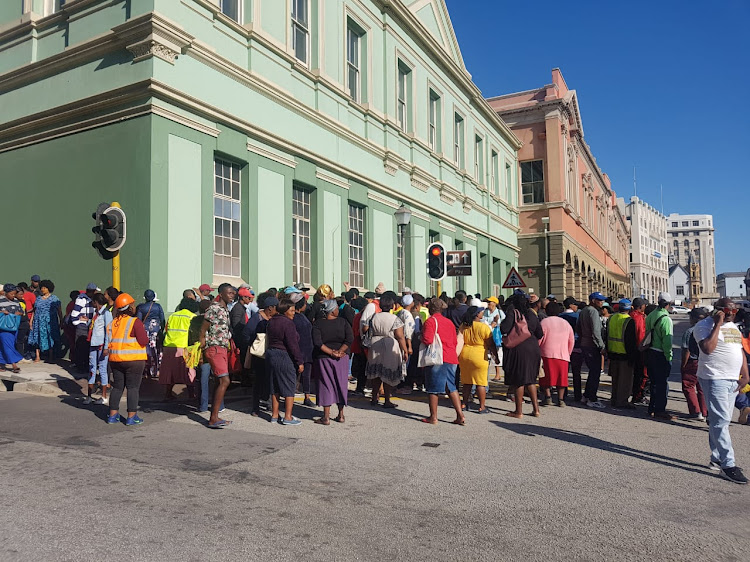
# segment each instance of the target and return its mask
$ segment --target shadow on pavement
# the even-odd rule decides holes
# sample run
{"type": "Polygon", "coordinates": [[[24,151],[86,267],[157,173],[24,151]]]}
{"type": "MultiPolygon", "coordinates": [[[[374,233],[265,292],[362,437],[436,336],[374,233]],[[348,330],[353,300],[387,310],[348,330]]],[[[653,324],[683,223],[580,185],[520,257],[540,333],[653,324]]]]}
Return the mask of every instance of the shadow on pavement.
{"type": "Polygon", "coordinates": [[[635,449],[578,432],[550,427],[529,426],[523,423],[512,423],[494,420],[491,422],[499,427],[523,436],[531,437],[540,436],[626,456],[657,464],[700,474],[709,474],[708,469],[701,465],[650,452],[635,449]]]}

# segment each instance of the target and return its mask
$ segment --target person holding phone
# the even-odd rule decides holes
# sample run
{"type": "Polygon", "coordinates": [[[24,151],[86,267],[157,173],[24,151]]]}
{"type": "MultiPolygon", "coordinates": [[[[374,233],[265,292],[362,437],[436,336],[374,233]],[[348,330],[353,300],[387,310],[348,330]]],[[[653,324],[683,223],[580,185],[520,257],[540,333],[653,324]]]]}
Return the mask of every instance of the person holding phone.
{"type": "Polygon", "coordinates": [[[742,335],[738,327],[734,322],[737,311],[736,304],[726,297],[716,302],[714,314],[695,325],[693,336],[699,345],[700,351],[697,375],[706,397],[708,411],[710,458],[709,468],[720,472],[722,477],[737,484],[747,484],[748,480],[736,464],[729,429],[733,413],[733,408],[738,391],[748,383],[748,366],[742,344],[742,335]]]}

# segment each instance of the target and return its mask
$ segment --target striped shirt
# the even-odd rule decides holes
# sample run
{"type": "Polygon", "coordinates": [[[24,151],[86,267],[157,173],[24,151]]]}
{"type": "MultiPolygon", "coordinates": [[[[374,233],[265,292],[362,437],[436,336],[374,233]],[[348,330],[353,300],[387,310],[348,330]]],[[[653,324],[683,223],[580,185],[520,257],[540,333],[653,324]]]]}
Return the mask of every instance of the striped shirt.
{"type": "Polygon", "coordinates": [[[88,326],[96,311],[93,301],[84,293],[81,293],[77,298],[73,309],[70,315],[72,325],[76,326],[81,325],[88,326]],[[80,316],[85,316],[88,320],[82,320],[80,316]]]}

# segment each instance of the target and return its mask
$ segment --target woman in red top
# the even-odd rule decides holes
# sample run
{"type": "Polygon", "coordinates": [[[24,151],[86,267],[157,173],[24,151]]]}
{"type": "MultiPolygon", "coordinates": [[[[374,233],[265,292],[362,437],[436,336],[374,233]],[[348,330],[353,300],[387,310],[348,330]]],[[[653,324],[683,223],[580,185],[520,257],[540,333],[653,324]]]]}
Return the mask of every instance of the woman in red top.
{"type": "Polygon", "coordinates": [[[426,391],[429,396],[430,417],[422,419],[422,422],[434,425],[437,424],[437,411],[439,396],[448,392],[452,404],[456,412],[456,419],[451,423],[464,426],[465,418],[462,412],[460,398],[456,387],[455,375],[458,363],[457,350],[457,337],[455,325],[441,313],[448,307],[443,300],[436,298],[429,300],[428,307],[430,316],[423,326],[422,343],[427,346],[433,344],[436,333],[441,341],[443,352],[443,364],[425,368],[426,391]]]}

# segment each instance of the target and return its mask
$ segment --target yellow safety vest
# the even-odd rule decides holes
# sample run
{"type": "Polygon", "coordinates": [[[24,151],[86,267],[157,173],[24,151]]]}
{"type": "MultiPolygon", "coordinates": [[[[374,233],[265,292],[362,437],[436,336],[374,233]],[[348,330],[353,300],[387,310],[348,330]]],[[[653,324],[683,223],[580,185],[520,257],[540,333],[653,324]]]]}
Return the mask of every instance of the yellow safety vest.
{"type": "Polygon", "coordinates": [[[624,338],[626,324],[631,319],[629,315],[624,313],[618,313],[611,316],[608,321],[608,335],[607,348],[609,352],[622,355],[626,354],[624,338]]]}
{"type": "Polygon", "coordinates": [[[163,345],[164,347],[179,348],[188,348],[188,333],[191,320],[197,315],[188,310],[183,309],[174,313],[168,318],[167,325],[167,329],[163,345]]]}
{"type": "Polygon", "coordinates": [[[131,337],[132,330],[136,318],[132,317],[118,317],[113,320],[107,328],[109,337],[109,361],[114,362],[120,362],[146,360],[147,356],[145,347],[140,345],[135,337],[131,337]]]}

